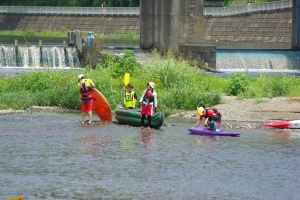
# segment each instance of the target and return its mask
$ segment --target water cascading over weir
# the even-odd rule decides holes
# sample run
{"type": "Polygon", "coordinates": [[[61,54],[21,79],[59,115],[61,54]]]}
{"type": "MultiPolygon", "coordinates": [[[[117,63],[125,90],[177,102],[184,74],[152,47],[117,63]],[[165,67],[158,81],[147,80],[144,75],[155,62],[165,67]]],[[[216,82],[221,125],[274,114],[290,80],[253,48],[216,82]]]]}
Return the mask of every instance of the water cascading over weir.
{"type": "Polygon", "coordinates": [[[75,67],[79,65],[79,58],[77,49],[73,48],[67,48],[51,46],[46,46],[40,47],[36,46],[24,47],[4,46],[0,46],[0,67],[51,67],[56,68],[75,67]]]}

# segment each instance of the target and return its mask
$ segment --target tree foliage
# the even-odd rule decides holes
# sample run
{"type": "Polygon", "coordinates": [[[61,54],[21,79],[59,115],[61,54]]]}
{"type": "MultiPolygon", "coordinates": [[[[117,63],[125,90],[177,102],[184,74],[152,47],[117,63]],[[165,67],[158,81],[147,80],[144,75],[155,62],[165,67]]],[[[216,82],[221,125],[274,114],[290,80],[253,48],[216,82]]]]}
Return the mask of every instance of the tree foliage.
{"type": "Polygon", "coordinates": [[[100,7],[104,1],[105,2],[106,2],[107,7],[138,7],[140,2],[140,0],[0,0],[0,5],[11,6],[67,6],[76,7],[74,6],[81,7],[100,7]]]}

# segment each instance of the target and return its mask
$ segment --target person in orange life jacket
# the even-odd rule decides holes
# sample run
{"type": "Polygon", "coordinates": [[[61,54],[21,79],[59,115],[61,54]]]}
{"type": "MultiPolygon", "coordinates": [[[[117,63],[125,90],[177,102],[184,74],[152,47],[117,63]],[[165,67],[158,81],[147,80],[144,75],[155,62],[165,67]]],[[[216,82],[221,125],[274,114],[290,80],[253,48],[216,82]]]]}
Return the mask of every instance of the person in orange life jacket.
{"type": "Polygon", "coordinates": [[[88,124],[91,124],[92,122],[92,115],[93,103],[93,99],[92,90],[94,90],[95,86],[95,85],[91,79],[85,79],[83,74],[79,74],[81,75],[78,75],[78,93],[81,94],[81,98],[82,102],[81,106],[82,118],[82,122],[80,123],[84,124],[85,122],[85,115],[87,111],[88,115],[89,121],[88,119],[88,124]]]}
{"type": "Polygon", "coordinates": [[[148,83],[147,84],[147,88],[144,92],[139,102],[139,108],[142,102],[142,107],[141,112],[142,116],[141,121],[141,129],[145,128],[144,127],[145,114],[146,115],[148,115],[148,130],[150,130],[151,122],[153,111],[153,105],[155,113],[157,109],[157,95],[155,91],[154,92],[155,83],[151,82],[150,82],[148,83]]]}
{"type": "Polygon", "coordinates": [[[137,97],[136,93],[133,90],[133,86],[134,88],[133,84],[129,83],[127,86],[127,90],[125,89],[123,94],[124,100],[124,105],[125,109],[132,109],[136,107],[136,103],[137,97]]]}
{"type": "Polygon", "coordinates": [[[213,108],[205,108],[205,109],[202,107],[198,108],[200,109],[200,114],[199,112],[200,116],[199,119],[195,125],[192,127],[195,128],[200,125],[200,124],[204,117],[205,119],[204,126],[208,126],[208,122],[211,122],[212,121],[212,117],[215,115],[219,116],[218,117],[218,123],[221,124],[221,114],[217,109],[213,108]]]}
{"type": "Polygon", "coordinates": [[[212,122],[208,122],[208,125],[210,128],[211,129],[218,132],[219,131],[221,130],[221,126],[219,122],[218,121],[219,118],[218,115],[215,114],[212,118],[212,122]]]}

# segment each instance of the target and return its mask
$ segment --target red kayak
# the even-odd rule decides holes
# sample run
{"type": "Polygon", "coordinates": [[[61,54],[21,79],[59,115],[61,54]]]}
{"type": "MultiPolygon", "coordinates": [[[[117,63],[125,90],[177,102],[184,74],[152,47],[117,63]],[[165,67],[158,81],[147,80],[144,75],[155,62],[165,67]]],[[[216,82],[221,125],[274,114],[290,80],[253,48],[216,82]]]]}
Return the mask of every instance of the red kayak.
{"type": "Polygon", "coordinates": [[[300,120],[282,120],[284,121],[270,122],[263,122],[262,125],[271,127],[275,128],[286,129],[299,129],[300,127],[300,120]]]}

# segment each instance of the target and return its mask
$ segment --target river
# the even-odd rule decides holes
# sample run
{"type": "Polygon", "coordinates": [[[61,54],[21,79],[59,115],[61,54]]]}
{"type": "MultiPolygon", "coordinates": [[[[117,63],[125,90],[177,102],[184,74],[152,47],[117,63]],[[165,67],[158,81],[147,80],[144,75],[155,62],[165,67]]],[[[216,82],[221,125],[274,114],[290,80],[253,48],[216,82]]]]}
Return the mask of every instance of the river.
{"type": "Polygon", "coordinates": [[[136,127],[124,126],[118,124],[97,122],[89,126],[80,124],[80,113],[43,113],[31,113],[8,115],[0,115],[1,132],[0,159],[0,199],[16,196],[24,196],[26,200],[37,199],[204,199],[300,199],[300,147],[300,133],[289,133],[270,130],[261,130],[241,131],[241,137],[218,137],[196,136],[188,134],[188,129],[195,121],[186,121],[182,124],[177,121],[166,120],[166,125],[159,130],[143,131],[136,127]]]}

